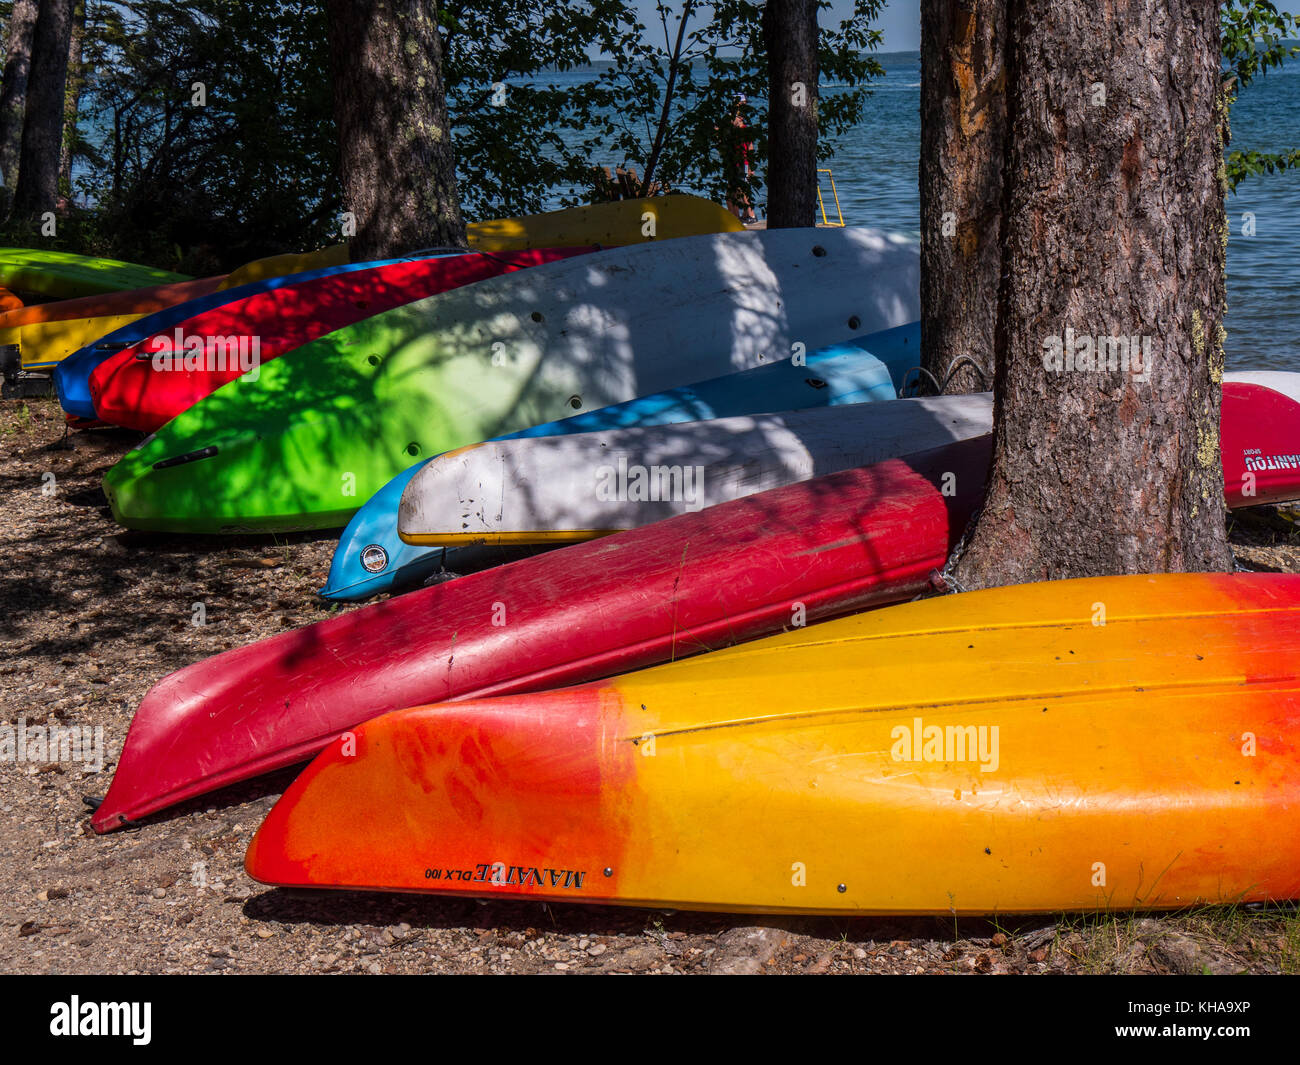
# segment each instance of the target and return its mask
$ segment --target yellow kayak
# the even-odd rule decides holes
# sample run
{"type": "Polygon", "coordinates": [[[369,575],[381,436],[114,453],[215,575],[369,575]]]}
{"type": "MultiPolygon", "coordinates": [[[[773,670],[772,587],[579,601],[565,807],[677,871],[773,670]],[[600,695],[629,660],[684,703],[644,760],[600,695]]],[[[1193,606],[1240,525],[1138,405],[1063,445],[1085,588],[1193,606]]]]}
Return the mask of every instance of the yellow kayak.
{"type": "MultiPolygon", "coordinates": [[[[672,195],[576,207],[542,214],[472,223],[466,227],[470,248],[487,252],[515,251],[596,244],[616,246],[656,239],[739,231],[744,228],[737,218],[721,206],[693,195],[672,195]]],[[[231,272],[221,287],[229,288],[275,276],[326,268],[348,262],[347,244],[339,244],[313,252],[281,255],[255,260],[231,272]]]]}
{"type": "Polygon", "coordinates": [[[275,277],[348,264],[348,252],[346,243],[311,252],[281,254],[252,261],[237,268],[229,273],[218,288],[222,290],[275,277]]]}
{"type": "Polygon", "coordinates": [[[19,345],[22,367],[27,370],[50,370],[70,354],[141,317],[138,313],[38,322],[8,329],[0,329],[0,344],[15,343],[19,345]]]}
{"type": "Polygon", "coordinates": [[[1300,755],[1300,576],[1251,574],[1105,578],[1036,584],[926,600],[835,621],[602,682],[545,693],[441,704],[382,715],[332,743],[292,785],[261,827],[246,857],[249,874],[267,883],[762,912],[928,914],[1159,908],[1300,897],[1300,755]]]}
{"type": "Polygon", "coordinates": [[[744,227],[736,217],[719,205],[699,197],[675,194],[577,207],[536,215],[474,223],[467,227],[469,242],[476,250],[492,252],[596,244],[616,246],[681,237],[741,231],[744,227]]]}

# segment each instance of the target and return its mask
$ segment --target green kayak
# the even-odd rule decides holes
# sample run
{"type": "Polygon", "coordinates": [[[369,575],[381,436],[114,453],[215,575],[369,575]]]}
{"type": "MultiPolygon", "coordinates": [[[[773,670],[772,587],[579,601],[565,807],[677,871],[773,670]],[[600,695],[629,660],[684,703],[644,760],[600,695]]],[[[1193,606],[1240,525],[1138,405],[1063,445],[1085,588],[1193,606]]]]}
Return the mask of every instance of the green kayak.
{"type": "Polygon", "coordinates": [[[155,286],[191,280],[190,276],[111,259],[91,257],[61,251],[17,248],[0,248],[0,286],[53,299],[66,299],[155,286]]]}
{"type": "Polygon", "coordinates": [[[224,533],[341,527],[371,495],[404,469],[433,455],[563,417],[787,357],[796,343],[811,350],[914,320],[918,316],[919,262],[915,245],[861,228],[700,235],[609,250],[503,275],[384,312],[322,337],[233,380],[172,420],[109,471],[103,486],[119,523],[138,529],[224,533]]]}

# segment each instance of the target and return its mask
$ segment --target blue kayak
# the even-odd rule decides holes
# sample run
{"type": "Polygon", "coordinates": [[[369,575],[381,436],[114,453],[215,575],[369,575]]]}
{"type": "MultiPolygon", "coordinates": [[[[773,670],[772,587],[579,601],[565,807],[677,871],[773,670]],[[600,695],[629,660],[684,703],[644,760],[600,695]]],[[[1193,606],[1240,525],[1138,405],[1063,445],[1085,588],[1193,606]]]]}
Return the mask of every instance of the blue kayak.
{"type": "Polygon", "coordinates": [[[90,378],[96,368],[109,357],[152,336],[165,333],[193,317],[223,305],[267,291],[293,286],[320,278],[417,259],[461,252],[439,252],[374,262],[352,263],[292,274],[278,276],[215,292],[162,310],[129,323],[75,352],[60,362],[54,371],[53,378],[61,406],[67,414],[89,419],[97,418],[89,387],[90,378]]]}
{"type": "MultiPolygon", "coordinates": [[[[539,425],[498,438],[505,439],[562,435],[622,427],[658,425],[896,398],[908,371],[919,364],[920,323],[912,323],[808,353],[800,365],[791,358],[539,425]]],[[[353,601],[421,582],[444,569],[455,570],[456,560],[477,549],[406,545],[397,535],[398,506],[404,489],[428,458],[396,476],[368,500],[346,526],[335,552],[326,584],[319,594],[331,600],[353,601]]]]}

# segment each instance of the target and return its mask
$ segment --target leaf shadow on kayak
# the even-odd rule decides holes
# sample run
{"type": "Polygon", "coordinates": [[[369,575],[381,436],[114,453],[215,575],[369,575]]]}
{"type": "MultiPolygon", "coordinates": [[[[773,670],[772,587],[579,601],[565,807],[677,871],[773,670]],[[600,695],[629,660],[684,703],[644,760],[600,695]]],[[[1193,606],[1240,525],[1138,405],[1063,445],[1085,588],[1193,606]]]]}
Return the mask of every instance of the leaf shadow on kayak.
{"type": "MultiPolygon", "coordinates": [[[[166,304],[102,337],[64,359],[56,373],[61,390],[85,403],[92,399],[92,381],[99,375],[99,386],[106,387],[112,372],[126,363],[135,363],[137,354],[160,346],[153,338],[161,338],[164,346],[170,344],[177,328],[186,336],[206,337],[266,332],[270,338],[280,335],[273,316],[282,305],[287,316],[296,310],[309,311],[315,303],[325,318],[329,317],[320,301],[329,300],[335,314],[349,314],[349,301],[359,297],[346,280],[352,273],[368,273],[371,281],[379,287],[376,298],[384,297],[382,277],[372,268],[380,264],[363,263],[334,266],[293,274],[275,276],[228,289],[211,289],[184,301],[166,304]]],[[[118,413],[129,413],[131,401],[142,401],[141,383],[136,371],[128,374],[126,391],[122,396],[110,395],[110,406],[118,413]]],[[[150,431],[158,426],[130,421],[119,423],[150,431]]],[[[310,330],[310,326],[297,321],[297,328],[310,330]]],[[[322,322],[313,335],[326,331],[322,322]]],[[[361,292],[361,299],[372,298],[361,292]]]]}
{"type": "Polygon", "coordinates": [[[545,543],[560,535],[582,539],[595,529],[603,533],[629,529],[780,487],[981,435],[991,431],[992,398],[986,394],[881,403],[869,402],[660,426],[643,426],[534,440],[501,441],[437,459],[421,468],[404,492],[399,528],[402,533],[432,543],[456,543],[465,536],[503,537],[545,543]]]}
{"type": "Polygon", "coordinates": [[[336,330],[400,306],[488,277],[578,253],[579,248],[489,256],[476,253],[417,256],[329,268],[229,289],[237,297],[210,307],[207,300],[194,304],[195,313],[173,324],[188,344],[200,337],[214,357],[202,363],[175,344],[174,332],[158,332],[103,361],[89,377],[98,416],[113,423],[150,432],[247,371],[336,330]],[[219,358],[240,344],[237,358],[219,358]]]}
{"type": "Polygon", "coordinates": [[[386,312],[307,344],[263,367],[257,381],[232,381],[172,421],[141,451],[126,459],[109,479],[128,525],[198,529],[295,529],[344,524],[366,499],[415,460],[547,421],[783,356],[798,342],[810,349],[915,319],[916,254],[871,233],[835,231],[724,234],[609,250],[478,282],[386,312]]]}

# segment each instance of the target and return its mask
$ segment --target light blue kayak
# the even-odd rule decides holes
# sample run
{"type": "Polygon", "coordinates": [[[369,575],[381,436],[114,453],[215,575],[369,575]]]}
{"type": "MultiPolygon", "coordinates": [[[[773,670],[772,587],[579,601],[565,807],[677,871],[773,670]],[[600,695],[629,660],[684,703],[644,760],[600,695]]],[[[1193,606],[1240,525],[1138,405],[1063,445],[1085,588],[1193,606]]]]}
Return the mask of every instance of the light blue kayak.
{"type": "Polygon", "coordinates": [[[89,386],[93,371],[109,357],[152,336],[165,333],[193,317],[218,307],[268,291],[289,287],[324,277],[379,267],[390,264],[465,252],[437,250],[385,261],[352,263],[292,274],[278,276],[215,292],[162,310],[135,320],[71,354],[56,366],[53,377],[60,404],[66,413],[82,418],[93,419],[97,417],[89,386]]]}
{"type": "MultiPolygon", "coordinates": [[[[919,364],[920,326],[915,322],[808,353],[801,366],[791,358],[535,426],[497,439],[555,436],[632,426],[649,426],[897,398],[906,373],[919,364]]],[[[454,571],[458,561],[483,552],[473,547],[448,549],[404,544],[397,535],[398,506],[405,487],[430,458],[415,464],[392,479],[363,505],[345,528],[335,552],[325,587],[318,594],[336,601],[356,601],[418,583],[445,569],[454,571]]]]}

